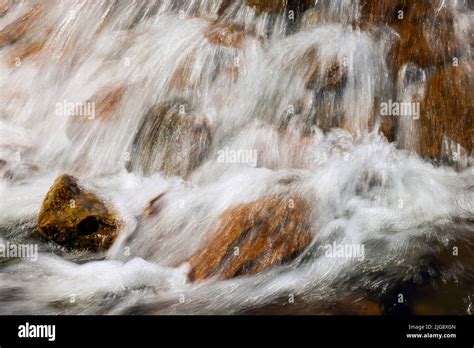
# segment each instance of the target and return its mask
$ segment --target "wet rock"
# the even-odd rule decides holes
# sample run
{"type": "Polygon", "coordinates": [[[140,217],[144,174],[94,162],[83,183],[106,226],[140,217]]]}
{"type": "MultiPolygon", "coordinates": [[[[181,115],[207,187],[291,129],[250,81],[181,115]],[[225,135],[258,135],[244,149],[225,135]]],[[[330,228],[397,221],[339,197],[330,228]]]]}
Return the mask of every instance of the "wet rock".
{"type": "Polygon", "coordinates": [[[383,0],[379,1],[361,0],[361,23],[365,25],[367,24],[376,25],[385,24],[393,25],[404,18],[408,15],[412,16],[416,15],[423,19],[430,15],[432,13],[433,5],[433,1],[423,0],[414,2],[407,0],[383,0]],[[402,18],[399,17],[403,14],[402,18]]]}
{"type": "Polygon", "coordinates": [[[246,5],[255,8],[256,11],[260,13],[261,12],[277,12],[282,10],[285,6],[285,0],[245,0],[246,5]]]}
{"type": "MultiPolygon", "coordinates": [[[[89,99],[77,104],[73,111],[74,117],[70,117],[67,124],[66,133],[70,139],[77,139],[85,137],[90,131],[93,122],[98,122],[107,123],[112,121],[117,116],[125,96],[128,89],[128,85],[119,84],[117,85],[108,85],[101,88],[93,95],[89,99]]],[[[69,112],[65,106],[61,112],[65,113],[69,112]]]]}
{"type": "Polygon", "coordinates": [[[462,63],[458,66],[445,66],[435,73],[427,82],[424,100],[422,100],[419,124],[419,146],[417,150],[419,154],[425,157],[436,158],[440,157],[443,145],[443,138],[447,137],[461,146],[469,153],[473,147],[474,121],[473,117],[474,113],[474,82],[473,73],[474,63],[462,63]]]}
{"type": "Polygon", "coordinates": [[[315,8],[307,11],[305,13],[302,19],[302,28],[310,28],[318,25],[325,21],[320,10],[315,8]]]}
{"type": "Polygon", "coordinates": [[[348,27],[349,26],[356,27],[355,18],[358,17],[359,11],[359,6],[358,1],[339,1],[335,2],[332,0],[320,0],[316,1],[312,0],[304,3],[305,11],[301,19],[301,30],[310,29],[323,24],[341,24],[348,27]]]}
{"type": "Polygon", "coordinates": [[[246,45],[251,42],[257,42],[253,31],[244,31],[244,27],[238,24],[218,21],[219,22],[211,22],[203,29],[202,33],[204,38],[212,49],[205,51],[199,51],[195,49],[184,55],[177,63],[176,67],[170,77],[169,82],[169,86],[170,92],[184,92],[192,90],[198,90],[206,86],[206,82],[210,84],[221,78],[231,84],[237,81],[240,75],[240,68],[236,61],[237,50],[244,50],[246,45]],[[203,59],[209,62],[203,70],[198,66],[203,59]],[[195,74],[198,68],[201,74],[195,74]]]}
{"type": "Polygon", "coordinates": [[[96,113],[98,118],[103,120],[112,118],[116,113],[122,102],[125,94],[127,90],[127,86],[123,85],[119,85],[117,86],[108,86],[101,90],[94,96],[90,102],[95,103],[96,107],[96,113]]]}
{"type": "Polygon", "coordinates": [[[316,89],[323,91],[339,89],[343,88],[347,80],[347,68],[343,66],[336,56],[333,57],[329,64],[323,64],[319,58],[318,47],[312,46],[304,53],[300,60],[301,65],[306,68],[306,71],[304,79],[305,83],[305,88],[311,90],[316,89]]]}
{"type": "Polygon", "coordinates": [[[163,202],[162,198],[166,195],[167,191],[161,193],[149,201],[147,205],[144,210],[144,216],[148,216],[147,217],[155,215],[163,208],[163,202]]]}
{"type": "Polygon", "coordinates": [[[335,58],[322,72],[320,65],[312,67],[308,72],[306,76],[306,80],[305,87],[308,89],[313,89],[317,87],[321,90],[339,89],[343,87],[345,83],[347,76],[347,71],[335,58]]]}
{"type": "Polygon", "coordinates": [[[402,0],[389,0],[377,1],[365,0],[361,2],[362,13],[361,26],[366,29],[373,25],[381,26],[388,25],[394,29],[399,36],[395,41],[389,54],[389,60],[394,74],[404,65],[411,62],[422,68],[427,68],[433,66],[440,66],[450,61],[455,57],[459,57],[460,51],[460,42],[456,39],[453,13],[446,7],[437,8],[436,2],[425,0],[416,1],[402,0]]]}
{"type": "Polygon", "coordinates": [[[297,15],[303,12],[307,9],[314,4],[314,0],[245,0],[246,5],[255,9],[257,13],[268,13],[279,12],[283,10],[292,11],[297,15]]]}
{"type": "Polygon", "coordinates": [[[195,115],[189,104],[183,100],[178,99],[166,102],[151,108],[147,113],[140,126],[133,142],[131,154],[131,161],[127,167],[129,171],[138,170],[143,171],[146,176],[155,172],[162,171],[166,175],[184,176],[198,166],[206,156],[211,142],[211,132],[206,118],[195,115]]]}
{"type": "Polygon", "coordinates": [[[229,24],[221,22],[214,22],[204,29],[204,35],[208,42],[214,45],[219,46],[238,48],[242,48],[245,42],[245,37],[244,28],[241,26],[233,23],[229,24]]]}
{"type": "Polygon", "coordinates": [[[54,183],[49,190],[43,202],[37,218],[38,234],[63,246],[70,249],[87,249],[93,251],[102,251],[106,250],[111,246],[117,235],[119,224],[114,214],[95,194],[86,190],[78,185],[77,181],[74,177],[67,175],[62,175],[56,179],[54,183]]]}
{"type": "Polygon", "coordinates": [[[218,226],[211,239],[206,242],[205,247],[192,257],[189,262],[191,266],[189,276],[190,280],[197,281],[216,276],[220,279],[227,279],[243,275],[255,274],[276,265],[282,264],[292,260],[311,242],[312,238],[308,217],[310,209],[307,203],[300,197],[288,198],[275,196],[260,199],[251,203],[243,204],[230,208],[223,213],[218,226]]]}
{"type": "Polygon", "coordinates": [[[18,63],[23,63],[27,59],[33,57],[42,51],[45,46],[45,41],[35,41],[31,42],[26,42],[23,44],[21,44],[13,50],[9,57],[8,63],[12,66],[14,66],[18,63]]]}
{"type": "Polygon", "coordinates": [[[0,17],[4,16],[14,5],[14,1],[12,0],[1,0],[0,3],[0,17]]]}
{"type": "Polygon", "coordinates": [[[39,19],[45,8],[41,6],[37,6],[31,8],[20,18],[3,28],[0,32],[0,47],[10,44],[14,43],[23,37],[39,19]]]}
{"type": "Polygon", "coordinates": [[[192,68],[195,63],[196,58],[195,57],[195,52],[191,52],[191,53],[185,56],[182,60],[178,62],[177,66],[170,78],[169,87],[171,91],[183,91],[195,87],[195,83],[192,81],[191,76],[192,72],[192,68]]]}
{"type": "Polygon", "coordinates": [[[345,115],[343,97],[343,91],[347,82],[347,68],[334,56],[325,62],[320,59],[317,46],[312,46],[305,51],[297,61],[298,70],[296,73],[302,78],[302,82],[306,90],[302,96],[292,101],[285,113],[281,117],[277,127],[285,128],[292,124],[295,125],[306,134],[311,134],[315,125],[325,132],[335,128],[341,128],[345,127],[345,115]]]}
{"type": "Polygon", "coordinates": [[[386,116],[381,118],[379,133],[380,133],[385,136],[386,140],[390,142],[394,142],[396,139],[396,131],[397,121],[395,117],[391,116],[386,116]]]}
{"type": "Polygon", "coordinates": [[[369,118],[368,125],[370,131],[373,131],[375,126],[378,120],[380,122],[379,129],[379,134],[382,134],[389,142],[393,142],[396,140],[397,122],[397,116],[392,116],[386,115],[381,117],[379,114],[380,112],[380,103],[381,103],[379,98],[375,98],[375,100],[372,111],[369,118]]]}

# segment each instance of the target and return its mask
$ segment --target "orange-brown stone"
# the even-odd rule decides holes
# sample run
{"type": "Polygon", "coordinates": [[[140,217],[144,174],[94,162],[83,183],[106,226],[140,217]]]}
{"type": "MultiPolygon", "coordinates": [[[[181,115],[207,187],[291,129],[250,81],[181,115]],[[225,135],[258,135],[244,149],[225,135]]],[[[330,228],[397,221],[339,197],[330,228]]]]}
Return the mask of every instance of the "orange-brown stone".
{"type": "Polygon", "coordinates": [[[204,248],[190,258],[191,269],[188,277],[193,281],[197,281],[216,276],[220,279],[227,279],[242,275],[255,274],[276,265],[290,261],[298,255],[312,240],[308,216],[310,209],[307,202],[299,197],[291,198],[276,196],[263,198],[253,202],[232,207],[226,210],[221,216],[219,224],[211,239],[206,242],[204,248]]]}
{"type": "Polygon", "coordinates": [[[240,48],[244,45],[245,39],[245,34],[242,26],[233,23],[229,24],[221,22],[214,22],[204,29],[204,35],[208,42],[214,45],[219,46],[231,47],[236,48],[240,48]]]}
{"type": "Polygon", "coordinates": [[[362,0],[362,10],[361,27],[366,29],[373,25],[390,25],[400,36],[395,41],[389,54],[389,61],[394,74],[404,65],[411,62],[422,68],[427,68],[433,66],[441,66],[460,54],[460,44],[455,35],[454,20],[453,15],[448,8],[444,7],[440,9],[436,8],[435,2],[428,0],[384,0],[378,1],[362,0]]]}
{"type": "Polygon", "coordinates": [[[418,151],[421,156],[438,158],[441,154],[444,135],[459,144],[470,153],[473,147],[474,121],[474,82],[473,71],[474,65],[471,61],[470,63],[462,63],[458,66],[446,66],[442,68],[437,72],[428,80],[424,99],[421,104],[421,111],[419,123],[419,146],[418,151]]]}

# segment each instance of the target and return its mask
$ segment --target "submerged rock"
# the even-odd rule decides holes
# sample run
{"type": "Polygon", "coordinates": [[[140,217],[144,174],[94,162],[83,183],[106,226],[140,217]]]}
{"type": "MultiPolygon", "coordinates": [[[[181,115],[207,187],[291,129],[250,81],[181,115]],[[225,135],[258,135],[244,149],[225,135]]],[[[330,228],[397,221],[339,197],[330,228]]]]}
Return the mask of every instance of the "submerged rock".
{"type": "Polygon", "coordinates": [[[146,176],[158,171],[162,171],[167,175],[184,176],[198,166],[207,154],[211,141],[211,135],[210,128],[206,119],[195,115],[186,101],[178,99],[162,103],[150,109],[144,118],[134,139],[131,154],[131,161],[127,167],[129,171],[138,170],[143,171],[146,176]]]}
{"type": "Polygon", "coordinates": [[[111,246],[117,235],[118,231],[118,222],[115,216],[95,194],[84,189],[79,186],[76,179],[69,175],[62,175],[56,179],[54,183],[49,190],[43,202],[37,218],[38,232],[41,236],[45,237],[61,245],[71,249],[86,249],[94,251],[101,251],[106,250],[111,246]]]}
{"type": "Polygon", "coordinates": [[[116,86],[108,86],[97,92],[93,97],[91,102],[96,105],[96,109],[97,117],[104,120],[114,117],[124,99],[128,86],[124,85],[118,85],[116,86]]]}
{"type": "Polygon", "coordinates": [[[29,9],[24,15],[5,27],[0,31],[0,47],[5,45],[12,44],[16,42],[25,36],[31,28],[38,20],[44,10],[44,6],[37,6],[29,9]]]}
{"type": "Polygon", "coordinates": [[[189,89],[196,88],[196,83],[191,79],[193,65],[196,63],[196,54],[193,50],[192,52],[188,54],[181,60],[177,64],[175,69],[170,78],[169,82],[169,86],[171,91],[183,91],[189,89]]]}
{"type": "Polygon", "coordinates": [[[347,69],[341,65],[339,61],[335,57],[330,64],[322,71],[320,64],[313,64],[308,71],[305,80],[305,88],[310,89],[315,89],[317,86],[321,91],[334,90],[338,90],[343,88],[346,82],[347,76],[347,69]]]}
{"type": "Polygon", "coordinates": [[[29,58],[33,58],[42,52],[45,46],[46,40],[38,40],[36,41],[27,42],[23,43],[19,43],[17,47],[12,51],[9,57],[8,62],[11,66],[15,66],[18,62],[22,62],[29,58]]]}
{"type": "Polygon", "coordinates": [[[3,179],[11,181],[20,180],[26,179],[34,175],[39,169],[36,165],[20,161],[16,161],[8,162],[0,158],[0,175],[3,179]]]}
{"type": "Polygon", "coordinates": [[[208,41],[210,43],[214,45],[219,46],[238,48],[242,48],[245,42],[245,34],[244,29],[242,26],[232,23],[229,24],[221,22],[215,22],[206,27],[204,31],[204,35],[208,41]]]}
{"type": "Polygon", "coordinates": [[[222,213],[219,225],[211,238],[199,252],[190,258],[191,268],[189,274],[190,280],[197,281],[216,276],[220,279],[227,279],[243,275],[255,274],[270,267],[290,261],[296,257],[312,240],[311,228],[308,219],[310,209],[306,201],[299,197],[289,198],[275,196],[263,198],[253,202],[232,207],[222,213]]]}
{"type": "Polygon", "coordinates": [[[255,36],[254,31],[234,22],[221,20],[223,21],[211,21],[203,28],[201,33],[203,37],[206,48],[199,50],[195,48],[189,51],[178,60],[169,79],[169,86],[171,94],[193,91],[198,93],[218,81],[222,82],[229,87],[239,79],[241,72],[241,67],[238,58],[242,52],[242,55],[249,47],[261,45],[255,36]],[[201,66],[203,60],[207,62],[205,66],[201,66]]]}
{"type": "Polygon", "coordinates": [[[4,16],[11,8],[14,4],[14,1],[12,0],[1,0],[0,3],[0,17],[4,16]]]}

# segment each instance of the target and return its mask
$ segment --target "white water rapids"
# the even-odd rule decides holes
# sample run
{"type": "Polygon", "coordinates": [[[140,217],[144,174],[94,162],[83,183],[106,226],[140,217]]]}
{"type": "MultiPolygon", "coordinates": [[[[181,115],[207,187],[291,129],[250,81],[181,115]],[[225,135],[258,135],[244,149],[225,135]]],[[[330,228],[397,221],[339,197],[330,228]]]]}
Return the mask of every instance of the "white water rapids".
{"type": "MultiPolygon", "coordinates": [[[[0,169],[0,242],[39,243],[29,236],[44,197],[56,177],[68,172],[113,207],[124,223],[115,244],[103,255],[66,251],[52,243],[40,243],[38,261],[23,259],[0,265],[0,314],[220,314],[243,313],[287,299],[289,294],[306,303],[327,303],[352,294],[370,294],[377,297],[392,293],[399,285],[433,271],[425,258],[436,257],[439,247],[474,232],[474,172],[471,166],[459,172],[450,167],[434,165],[388,141],[368,124],[374,101],[398,92],[385,61],[392,34],[382,30],[377,37],[349,25],[361,15],[358,1],[321,2],[327,22],[314,26],[291,27],[283,14],[259,14],[238,0],[219,13],[223,0],[90,1],[82,0],[20,1],[0,18],[0,27],[5,27],[36,5],[44,8],[40,19],[28,29],[28,39],[45,42],[40,54],[17,64],[8,63],[16,45],[0,47],[0,158],[9,164],[0,169]],[[198,284],[187,281],[187,259],[199,249],[218,223],[219,215],[229,207],[281,192],[297,193],[311,203],[314,241],[296,260],[251,276],[222,281],[211,279],[198,284]],[[195,115],[206,118],[212,135],[210,149],[202,164],[187,178],[127,170],[131,146],[149,107],[174,98],[186,99],[195,115]],[[343,90],[318,94],[305,88],[299,58],[315,44],[323,67],[330,65],[334,56],[341,62],[347,59],[347,76],[343,90]],[[55,111],[62,101],[85,102],[109,87],[125,87],[124,96],[112,117],[77,120],[76,116],[58,115],[55,111]],[[301,134],[307,119],[294,117],[282,133],[280,126],[286,122],[287,109],[299,99],[303,114],[312,108],[324,107],[344,116],[349,131],[334,128],[326,132],[314,125],[308,135],[301,134]],[[240,48],[211,44],[202,33],[217,16],[243,26],[248,35],[240,48]],[[365,245],[365,260],[323,257],[320,246],[334,242],[365,245]],[[217,161],[219,150],[256,150],[257,166],[217,161]],[[191,54],[194,58],[188,67],[190,84],[184,89],[169,88],[176,70],[191,54]],[[166,191],[159,214],[145,221],[140,217],[149,200],[166,191]],[[224,73],[231,66],[239,67],[237,73],[224,73]]],[[[461,1],[443,1],[443,6],[451,6],[462,21],[473,21],[461,1]]],[[[447,281],[456,281],[463,273],[462,266],[440,275],[447,281]]],[[[413,135],[404,123],[400,140],[413,135]]]]}

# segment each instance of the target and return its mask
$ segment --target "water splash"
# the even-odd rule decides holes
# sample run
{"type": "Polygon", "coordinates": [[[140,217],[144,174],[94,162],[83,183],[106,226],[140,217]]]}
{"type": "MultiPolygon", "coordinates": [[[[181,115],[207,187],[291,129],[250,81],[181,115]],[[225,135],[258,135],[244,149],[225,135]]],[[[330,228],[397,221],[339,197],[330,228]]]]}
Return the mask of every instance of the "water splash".
{"type": "MultiPolygon", "coordinates": [[[[412,100],[424,90],[426,71],[407,64],[394,79],[390,74],[385,59],[394,35],[381,27],[379,32],[364,31],[351,25],[361,17],[359,1],[317,2],[321,19],[306,17],[298,25],[289,23],[285,13],[260,13],[243,3],[222,1],[19,1],[0,18],[0,27],[6,27],[22,16],[29,15],[24,36],[0,49],[0,147],[1,170],[0,234],[4,240],[34,243],[28,235],[42,200],[55,177],[64,172],[71,173],[114,206],[125,223],[117,241],[104,256],[69,252],[50,243],[40,245],[41,254],[38,262],[23,260],[0,266],[0,313],[70,314],[87,313],[240,313],[270,305],[291,294],[306,303],[330,302],[356,293],[387,294],[396,284],[431,271],[430,265],[420,264],[420,259],[436,253],[454,237],[461,239],[474,232],[471,223],[474,216],[473,169],[456,172],[448,167],[436,167],[412,153],[401,149],[378,134],[379,120],[373,120],[375,102],[396,94],[402,100],[412,100]],[[252,276],[223,281],[210,280],[196,284],[186,282],[187,260],[201,247],[227,208],[268,195],[291,192],[311,202],[314,213],[311,227],[316,239],[294,262],[252,276]],[[201,163],[183,178],[130,169],[135,141],[150,109],[170,100],[182,100],[183,117],[204,119],[212,137],[201,163]],[[323,257],[324,245],[335,243],[366,245],[364,260],[323,257]],[[257,164],[218,162],[218,152],[225,148],[232,150],[257,150],[257,164]],[[165,192],[157,214],[147,218],[142,213],[150,200],[165,192]],[[79,112],[77,106],[93,104],[93,112],[79,112]],[[232,26],[214,24],[217,19],[232,26]]],[[[413,122],[400,123],[398,147],[412,148],[417,140],[413,122]]],[[[469,28],[472,15],[460,2],[448,2],[459,18],[460,37],[469,28]]],[[[193,143],[184,145],[182,153],[192,153],[193,143]]],[[[156,150],[158,162],[166,155],[159,146],[156,150]]],[[[459,277],[460,268],[444,276],[459,277]]]]}

